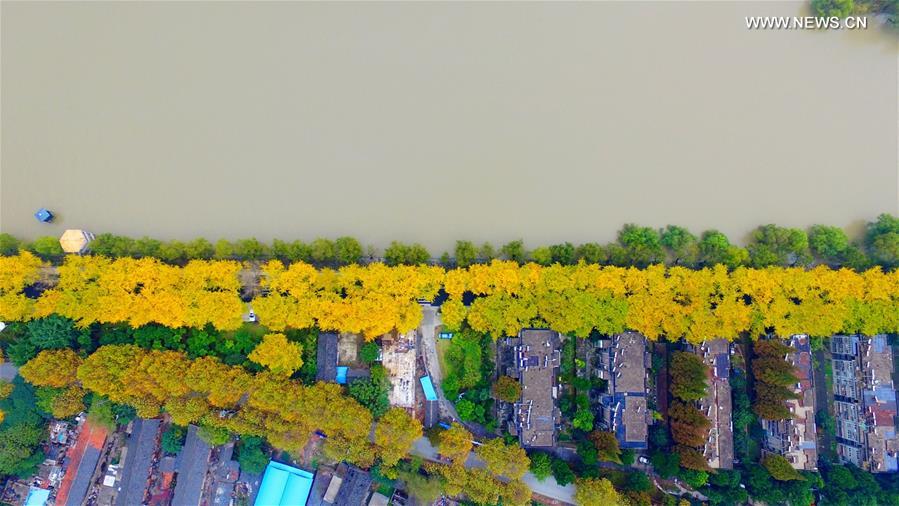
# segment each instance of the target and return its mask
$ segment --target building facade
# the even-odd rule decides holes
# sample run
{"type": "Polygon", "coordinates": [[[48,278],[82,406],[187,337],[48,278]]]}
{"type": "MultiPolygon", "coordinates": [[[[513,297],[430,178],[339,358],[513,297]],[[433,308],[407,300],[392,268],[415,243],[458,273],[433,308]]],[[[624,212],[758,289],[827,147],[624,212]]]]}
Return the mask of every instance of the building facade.
{"type": "Polygon", "coordinates": [[[834,407],[836,423],[837,454],[841,462],[850,463],[873,473],[899,471],[899,442],[895,420],[897,413],[896,393],[893,378],[893,350],[884,334],[871,337],[853,335],[838,335],[831,338],[832,367],[834,382],[834,407]]]}
{"type": "Polygon", "coordinates": [[[809,337],[805,335],[794,335],[789,340],[789,345],[795,350],[787,355],[786,360],[792,365],[797,381],[791,389],[796,398],[786,400],[786,405],[792,416],[785,420],[762,420],[761,424],[765,432],[764,450],[784,456],[796,470],[817,471],[817,439],[815,418],[816,412],[816,394],[814,386],[813,368],[809,337]]]}
{"type": "Polygon", "coordinates": [[[518,378],[521,384],[521,396],[519,402],[514,404],[513,422],[522,447],[544,448],[554,446],[556,442],[556,435],[561,415],[555,403],[559,393],[558,370],[561,363],[560,347],[561,339],[560,333],[545,329],[525,329],[520,332],[516,343],[513,348],[513,364],[509,374],[518,378]]]}
{"type": "Polygon", "coordinates": [[[732,469],[734,452],[732,414],[731,388],[729,379],[730,371],[730,359],[731,343],[725,339],[715,339],[703,343],[699,346],[695,347],[694,351],[704,362],[708,368],[708,385],[705,397],[701,399],[699,409],[707,416],[711,423],[707,440],[704,446],[703,453],[710,467],[714,469],[732,469]]]}
{"type": "Polygon", "coordinates": [[[616,435],[620,448],[640,450],[648,448],[647,439],[650,417],[647,404],[647,386],[646,375],[650,360],[647,351],[647,342],[645,336],[635,332],[628,332],[614,336],[609,340],[600,341],[597,357],[597,370],[599,377],[608,381],[608,392],[600,397],[603,424],[616,435]]]}

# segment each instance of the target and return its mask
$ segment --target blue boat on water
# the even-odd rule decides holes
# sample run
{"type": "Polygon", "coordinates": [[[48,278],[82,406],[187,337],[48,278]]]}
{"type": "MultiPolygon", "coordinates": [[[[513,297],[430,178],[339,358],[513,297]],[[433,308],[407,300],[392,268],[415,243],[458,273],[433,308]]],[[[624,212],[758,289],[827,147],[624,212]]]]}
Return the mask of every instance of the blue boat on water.
{"type": "Polygon", "coordinates": [[[45,208],[40,208],[34,215],[37,220],[43,223],[48,223],[52,221],[54,215],[50,211],[45,208]]]}

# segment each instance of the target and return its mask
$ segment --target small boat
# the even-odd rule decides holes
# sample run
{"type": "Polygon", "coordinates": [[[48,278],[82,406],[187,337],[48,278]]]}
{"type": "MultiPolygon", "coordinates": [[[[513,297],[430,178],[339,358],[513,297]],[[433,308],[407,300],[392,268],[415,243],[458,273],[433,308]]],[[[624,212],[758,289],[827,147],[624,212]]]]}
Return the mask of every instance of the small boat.
{"type": "Polygon", "coordinates": [[[50,223],[53,219],[53,215],[50,211],[45,208],[40,208],[34,215],[36,219],[40,222],[45,223],[50,223]]]}

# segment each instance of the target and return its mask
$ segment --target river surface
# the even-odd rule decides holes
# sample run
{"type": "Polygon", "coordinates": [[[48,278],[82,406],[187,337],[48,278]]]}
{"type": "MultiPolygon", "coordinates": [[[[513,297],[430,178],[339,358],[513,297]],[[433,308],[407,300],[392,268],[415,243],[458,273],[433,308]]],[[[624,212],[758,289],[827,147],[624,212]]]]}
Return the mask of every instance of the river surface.
{"type": "Polygon", "coordinates": [[[806,15],[803,2],[465,3],[275,3],[3,2],[2,7],[2,157],[0,161],[0,230],[26,238],[59,234],[65,227],[169,239],[210,238],[309,239],[350,235],[381,248],[392,240],[420,241],[438,254],[460,238],[499,243],[521,237],[532,246],[560,241],[610,241],[623,223],[718,228],[740,242],[755,225],[772,222],[794,226],[824,223],[853,228],[883,212],[899,213],[897,143],[897,36],[883,32],[872,19],[868,31],[748,31],[745,15],[806,15]],[[59,214],[55,225],[39,225],[31,213],[44,206],[59,214]]]}

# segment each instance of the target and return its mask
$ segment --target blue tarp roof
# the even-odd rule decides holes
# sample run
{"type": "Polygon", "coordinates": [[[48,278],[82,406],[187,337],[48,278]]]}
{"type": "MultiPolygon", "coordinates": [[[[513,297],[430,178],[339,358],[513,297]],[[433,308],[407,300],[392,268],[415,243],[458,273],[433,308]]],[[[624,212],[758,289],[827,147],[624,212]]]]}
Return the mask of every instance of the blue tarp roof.
{"type": "Polygon", "coordinates": [[[344,366],[340,366],[336,368],[336,382],[340,384],[347,384],[347,379],[348,367],[344,366]]]}
{"type": "Polygon", "coordinates": [[[437,395],[432,383],[430,376],[426,376],[419,378],[427,401],[437,401],[437,395]]]}
{"type": "Polygon", "coordinates": [[[306,504],[311,488],[313,480],[313,475],[306,471],[277,462],[271,461],[266,468],[254,505],[259,506],[302,506],[306,504]]]}
{"type": "Polygon", "coordinates": [[[49,500],[50,491],[46,489],[31,487],[28,495],[25,502],[25,506],[45,506],[49,500]]]}

